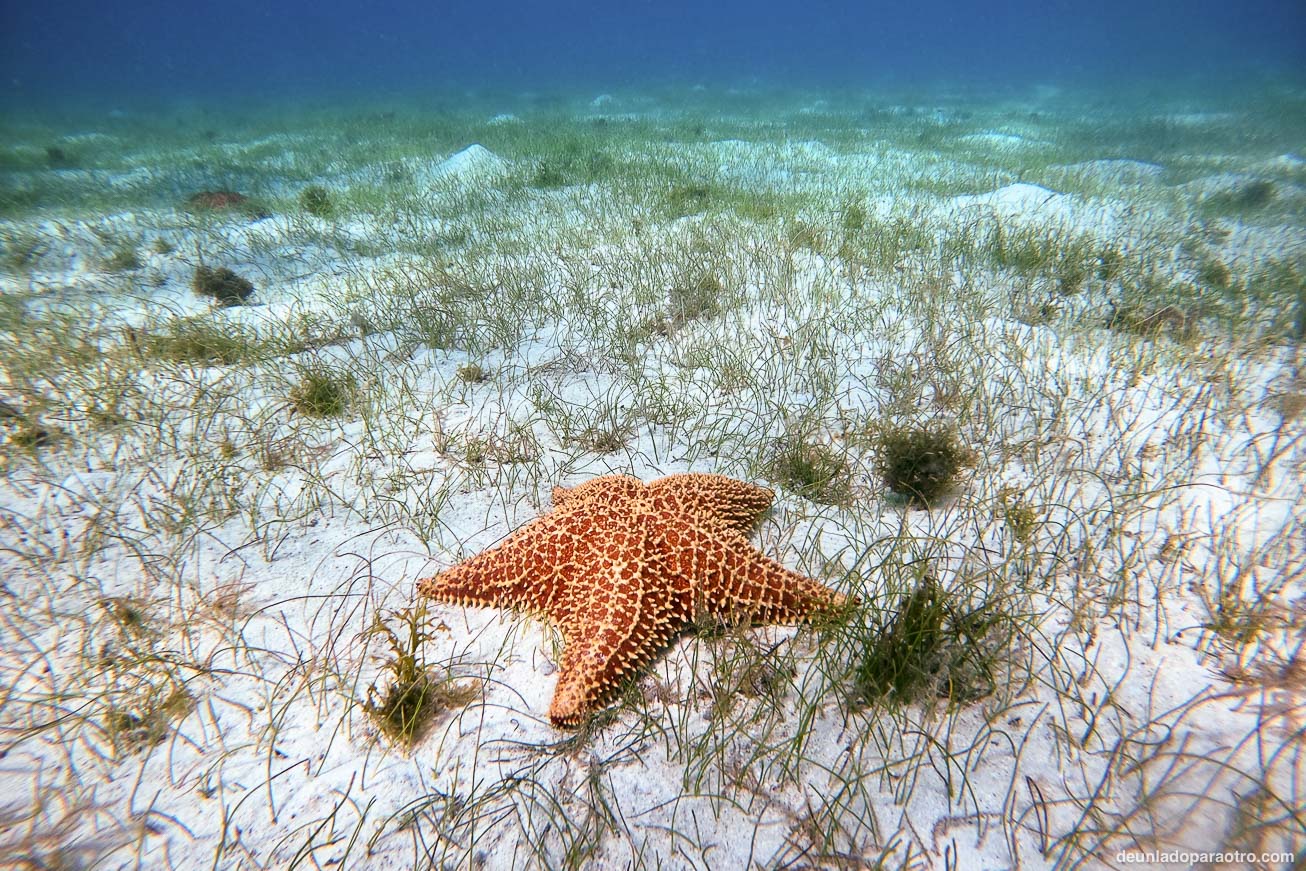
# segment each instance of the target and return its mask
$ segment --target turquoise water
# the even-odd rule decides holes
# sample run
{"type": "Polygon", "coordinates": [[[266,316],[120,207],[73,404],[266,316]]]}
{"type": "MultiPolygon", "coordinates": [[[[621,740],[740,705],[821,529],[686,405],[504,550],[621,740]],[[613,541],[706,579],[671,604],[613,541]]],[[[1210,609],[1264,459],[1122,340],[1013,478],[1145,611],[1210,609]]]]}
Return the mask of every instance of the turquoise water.
{"type": "Polygon", "coordinates": [[[1300,75],[1306,65],[1306,8],[1293,0],[1124,2],[921,3],[777,2],[544,3],[292,2],[159,3],[35,2],[4,3],[0,31],[0,99],[11,105],[97,99],[126,103],[144,99],[322,98],[347,93],[385,94],[455,89],[641,88],[677,82],[783,87],[905,85],[942,81],[989,84],[1139,82],[1159,85],[1196,76],[1217,86],[1233,76],[1300,75]]]}

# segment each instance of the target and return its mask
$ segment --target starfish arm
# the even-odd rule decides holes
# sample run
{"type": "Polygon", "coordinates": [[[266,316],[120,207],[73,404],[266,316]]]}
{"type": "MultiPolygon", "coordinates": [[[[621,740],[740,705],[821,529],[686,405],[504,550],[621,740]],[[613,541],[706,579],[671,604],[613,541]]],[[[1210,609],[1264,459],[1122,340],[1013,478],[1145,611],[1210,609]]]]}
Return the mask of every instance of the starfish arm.
{"type": "Polygon", "coordinates": [[[792,571],[762,554],[741,537],[732,534],[689,526],[678,526],[665,531],[668,567],[671,572],[688,578],[692,585],[695,606],[722,620],[764,623],[794,623],[847,602],[846,596],[812,579],[792,571]]]}
{"type": "Polygon", "coordinates": [[[571,526],[575,526],[577,518],[567,514],[544,516],[518,529],[499,544],[431,577],[419,580],[416,588],[418,593],[440,602],[475,607],[509,607],[550,614],[564,593],[566,577],[573,562],[566,550],[571,526]]]}
{"type": "Polygon", "coordinates": [[[619,474],[614,474],[592,479],[574,487],[555,486],[550,493],[555,508],[572,509],[583,505],[600,506],[615,509],[629,501],[641,497],[645,490],[645,485],[635,477],[619,474]]]}
{"type": "Polygon", "coordinates": [[[663,510],[687,513],[723,526],[744,536],[748,536],[774,500],[774,493],[770,489],[716,474],[690,473],[667,476],[650,483],[647,487],[656,507],[663,510]]]}
{"type": "Polygon", "coordinates": [[[689,617],[690,599],[688,583],[667,577],[662,570],[660,555],[651,550],[646,522],[628,525],[619,537],[609,538],[602,565],[596,567],[588,594],[576,602],[576,609],[562,625],[565,642],[556,686],[548,717],[556,725],[572,725],[584,718],[630,674],[644,665],[683,628],[689,617]]]}

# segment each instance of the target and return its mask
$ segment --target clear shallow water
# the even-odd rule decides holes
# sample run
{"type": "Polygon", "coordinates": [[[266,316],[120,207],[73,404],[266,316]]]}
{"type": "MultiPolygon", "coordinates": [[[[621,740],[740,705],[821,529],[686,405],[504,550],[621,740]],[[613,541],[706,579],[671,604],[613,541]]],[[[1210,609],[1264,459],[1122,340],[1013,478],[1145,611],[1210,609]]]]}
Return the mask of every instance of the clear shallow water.
{"type": "Polygon", "coordinates": [[[789,86],[864,86],[879,83],[965,82],[1012,83],[1164,82],[1198,76],[1218,86],[1231,75],[1300,74],[1306,66],[1306,7],[1291,0],[1125,2],[920,3],[774,2],[502,3],[335,2],[107,3],[73,0],[51,3],[26,1],[4,3],[0,31],[0,99],[11,105],[97,98],[129,103],[141,99],[321,97],[348,92],[387,93],[456,88],[526,89],[644,87],[663,82],[789,86]]]}

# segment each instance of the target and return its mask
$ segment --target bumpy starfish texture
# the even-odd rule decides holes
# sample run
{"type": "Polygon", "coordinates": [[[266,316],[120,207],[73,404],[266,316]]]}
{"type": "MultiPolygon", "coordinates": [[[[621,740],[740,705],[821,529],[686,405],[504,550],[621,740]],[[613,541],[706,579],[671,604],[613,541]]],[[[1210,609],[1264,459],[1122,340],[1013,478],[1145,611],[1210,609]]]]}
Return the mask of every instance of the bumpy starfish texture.
{"type": "Polygon", "coordinates": [[[746,537],[773,500],[772,490],[717,475],[682,473],[646,483],[625,475],[603,476],[573,488],[553,489],[554,510],[517,529],[498,545],[417,584],[418,593],[443,602],[469,606],[505,607],[530,612],[554,621],[565,638],[559,677],[548,715],[555,725],[573,725],[585,717],[631,672],[645,664],[691,622],[706,615],[724,621],[793,623],[843,603],[846,597],[771,560],[751,546],[746,537]]]}

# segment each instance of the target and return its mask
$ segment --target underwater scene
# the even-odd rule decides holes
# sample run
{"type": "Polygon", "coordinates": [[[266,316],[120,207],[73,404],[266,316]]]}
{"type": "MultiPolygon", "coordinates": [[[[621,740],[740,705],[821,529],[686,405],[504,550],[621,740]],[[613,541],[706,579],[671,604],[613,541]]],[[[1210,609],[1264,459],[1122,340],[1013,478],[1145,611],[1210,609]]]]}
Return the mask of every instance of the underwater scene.
{"type": "Polygon", "coordinates": [[[1302,868],[1306,849],[1306,8],[1295,2],[918,3],[340,3],[62,3],[0,5],[0,868],[31,869],[955,869],[1302,868]]]}

